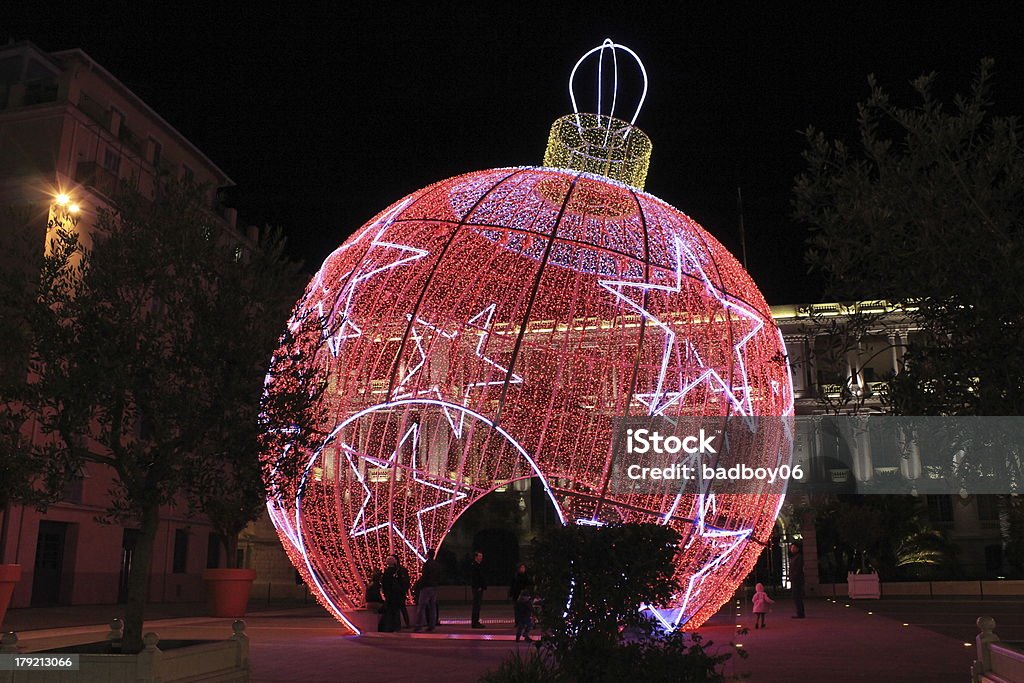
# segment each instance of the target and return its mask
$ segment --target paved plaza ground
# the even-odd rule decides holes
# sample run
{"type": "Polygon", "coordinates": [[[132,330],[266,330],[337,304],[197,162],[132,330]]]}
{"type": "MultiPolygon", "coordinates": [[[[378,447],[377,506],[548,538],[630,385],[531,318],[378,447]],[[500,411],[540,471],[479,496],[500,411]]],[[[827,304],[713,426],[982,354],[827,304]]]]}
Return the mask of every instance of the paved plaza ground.
{"type": "MultiPolygon", "coordinates": [[[[786,681],[842,683],[846,681],[967,682],[975,648],[963,645],[976,635],[974,620],[982,614],[996,617],[997,631],[1005,640],[1024,640],[1024,599],[932,599],[859,601],[809,601],[806,620],[790,619],[791,605],[783,599],[778,600],[764,630],[753,630],[748,605],[729,604],[699,632],[718,649],[732,649],[739,644],[750,654],[744,661],[735,656],[725,667],[729,675],[747,674],[752,681],[786,681]],[[737,624],[750,629],[740,634],[737,624]]],[[[531,646],[514,642],[509,604],[485,605],[486,630],[472,631],[465,623],[445,625],[432,634],[377,634],[371,630],[359,637],[344,636],[336,622],[317,606],[255,605],[247,619],[253,682],[327,681],[384,683],[401,681],[457,683],[473,681],[517,649],[524,652],[531,646]]],[[[2,630],[16,630],[28,651],[102,638],[110,617],[117,616],[117,606],[78,607],[10,610],[2,630]]],[[[164,638],[225,638],[230,635],[230,620],[194,616],[203,612],[201,605],[155,605],[147,628],[164,638]]],[[[468,605],[445,605],[442,619],[468,622],[468,605]]],[[[373,613],[355,614],[357,622],[373,627],[376,618],[373,613]]]]}

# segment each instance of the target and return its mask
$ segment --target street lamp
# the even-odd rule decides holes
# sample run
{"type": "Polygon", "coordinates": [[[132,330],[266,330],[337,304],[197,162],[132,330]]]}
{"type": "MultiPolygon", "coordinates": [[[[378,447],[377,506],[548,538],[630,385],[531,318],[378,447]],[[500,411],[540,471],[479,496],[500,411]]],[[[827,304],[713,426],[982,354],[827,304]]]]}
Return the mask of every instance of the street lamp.
{"type": "Polygon", "coordinates": [[[82,206],[78,202],[74,201],[71,195],[62,191],[53,195],[54,206],[58,208],[63,217],[76,216],[82,212],[82,206]]]}

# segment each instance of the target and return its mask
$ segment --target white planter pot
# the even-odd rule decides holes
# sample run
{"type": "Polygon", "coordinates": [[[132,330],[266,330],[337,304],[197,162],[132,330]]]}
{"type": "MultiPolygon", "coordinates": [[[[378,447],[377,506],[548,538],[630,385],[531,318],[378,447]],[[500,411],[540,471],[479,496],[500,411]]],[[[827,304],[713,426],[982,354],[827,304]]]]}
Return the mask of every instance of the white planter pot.
{"type": "Polygon", "coordinates": [[[879,577],[877,573],[857,574],[850,572],[848,575],[848,596],[852,599],[878,599],[881,597],[879,577]]]}

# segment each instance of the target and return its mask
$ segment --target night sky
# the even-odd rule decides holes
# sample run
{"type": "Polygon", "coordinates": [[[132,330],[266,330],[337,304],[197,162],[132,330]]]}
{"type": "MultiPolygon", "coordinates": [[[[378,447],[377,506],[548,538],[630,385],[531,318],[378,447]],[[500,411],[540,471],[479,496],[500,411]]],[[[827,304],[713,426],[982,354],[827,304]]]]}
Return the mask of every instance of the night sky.
{"type": "MultiPolygon", "coordinates": [[[[913,102],[908,82],[926,71],[939,71],[942,93],[966,89],[981,57],[996,58],[995,100],[1000,113],[1024,113],[1024,13],[1011,3],[924,3],[892,9],[861,3],[815,3],[799,9],[748,8],[745,3],[621,3],[428,3],[282,2],[274,12],[226,3],[135,3],[99,13],[84,4],[28,3],[29,7],[0,9],[0,39],[32,40],[45,50],[82,48],[173,124],[237,182],[230,198],[245,222],[284,226],[293,252],[312,270],[359,225],[404,194],[457,173],[499,166],[540,164],[551,121],[571,110],[565,83],[576,59],[607,36],[634,49],[644,61],[651,80],[649,96],[637,123],[653,139],[654,151],[646,189],[695,218],[739,255],[737,185],[742,187],[750,270],[771,304],[810,301],[819,297],[817,282],[806,275],[802,256],[807,232],[788,217],[793,179],[802,168],[803,130],[811,123],[831,136],[853,137],[857,103],[868,95],[866,75],[872,73],[903,102],[913,102]]],[[[631,108],[635,73],[627,61],[622,68],[621,112],[631,108]]],[[[593,82],[583,75],[577,93],[582,109],[593,109],[593,82]]]]}

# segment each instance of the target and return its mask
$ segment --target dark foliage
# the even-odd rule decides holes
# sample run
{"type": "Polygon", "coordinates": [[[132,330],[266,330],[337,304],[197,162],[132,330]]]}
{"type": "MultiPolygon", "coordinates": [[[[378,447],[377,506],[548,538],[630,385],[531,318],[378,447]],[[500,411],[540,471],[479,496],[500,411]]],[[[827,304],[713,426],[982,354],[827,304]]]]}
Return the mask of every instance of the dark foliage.
{"type": "Polygon", "coordinates": [[[540,651],[526,659],[516,656],[485,681],[564,681],[596,683],[628,680],[641,675],[646,681],[723,681],[719,668],[731,655],[714,655],[707,652],[698,635],[663,634],[640,609],[647,604],[666,604],[678,588],[673,579],[673,560],[680,538],[674,529],[649,523],[602,526],[570,525],[549,530],[533,544],[535,589],[542,603],[540,624],[544,634],[540,651]]]}

